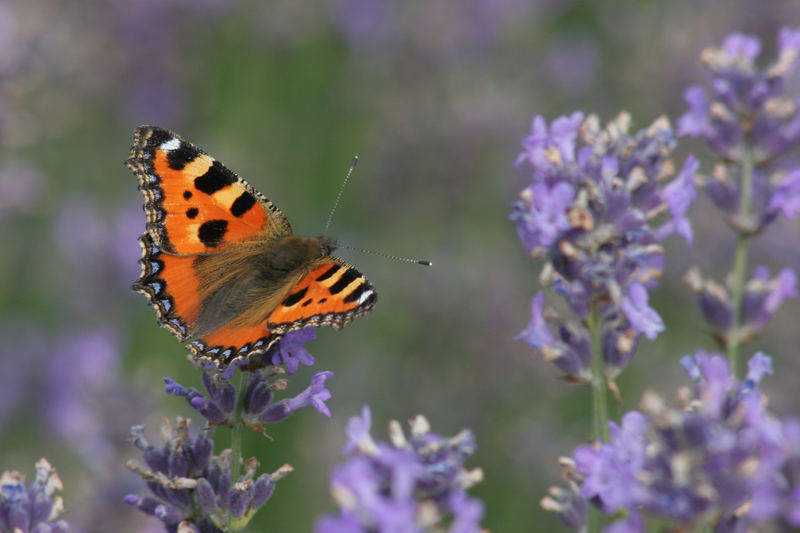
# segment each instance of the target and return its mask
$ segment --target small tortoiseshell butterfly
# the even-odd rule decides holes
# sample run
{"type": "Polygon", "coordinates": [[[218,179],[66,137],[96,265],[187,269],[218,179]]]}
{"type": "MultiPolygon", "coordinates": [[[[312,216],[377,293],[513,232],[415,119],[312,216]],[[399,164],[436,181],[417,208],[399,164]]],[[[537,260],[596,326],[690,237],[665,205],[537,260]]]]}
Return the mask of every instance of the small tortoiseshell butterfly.
{"type": "Polygon", "coordinates": [[[170,131],[152,126],[142,126],[137,129],[127,166],[136,174],[145,199],[146,231],[139,239],[142,248],[141,275],[132,288],[146,295],[157,313],[159,323],[186,343],[195,356],[215,361],[220,369],[233,361],[264,352],[288,332],[311,326],[328,325],[338,329],[374,308],[378,296],[368,280],[352,266],[331,254],[336,244],[325,236],[305,238],[294,235],[288,221],[277,207],[246,182],[209,155],[170,131]]]}

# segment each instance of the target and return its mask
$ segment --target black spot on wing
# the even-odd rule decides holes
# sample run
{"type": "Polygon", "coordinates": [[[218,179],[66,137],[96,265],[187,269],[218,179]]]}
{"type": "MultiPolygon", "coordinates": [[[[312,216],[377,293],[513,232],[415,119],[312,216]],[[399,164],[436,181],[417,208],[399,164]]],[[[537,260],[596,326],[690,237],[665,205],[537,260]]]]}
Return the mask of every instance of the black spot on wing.
{"type": "Polygon", "coordinates": [[[210,247],[215,247],[219,245],[227,231],[228,222],[225,220],[210,220],[201,225],[198,231],[198,237],[205,246],[210,247]]]}
{"type": "Polygon", "coordinates": [[[193,207],[186,210],[186,215],[189,219],[193,219],[196,218],[199,212],[197,208],[193,207]]]}
{"type": "Polygon", "coordinates": [[[192,192],[188,190],[185,190],[183,194],[184,199],[190,199],[192,196],[192,192]]]}
{"type": "Polygon", "coordinates": [[[289,307],[293,306],[299,302],[304,297],[307,292],[308,287],[306,287],[290,295],[283,301],[282,305],[289,307]]]}
{"type": "Polygon", "coordinates": [[[317,281],[323,281],[329,278],[337,272],[341,267],[340,265],[334,264],[326,271],[319,276],[316,280],[317,281]]]}
{"type": "Polygon", "coordinates": [[[195,187],[202,192],[210,195],[228,186],[236,181],[236,176],[216,160],[204,175],[195,178],[194,183],[195,187]]]}
{"type": "Polygon", "coordinates": [[[167,152],[167,161],[170,168],[174,170],[182,170],[187,164],[195,159],[199,155],[197,150],[191,147],[182,141],[179,147],[167,152]]]}
{"type": "Polygon", "coordinates": [[[252,208],[256,201],[254,196],[248,192],[245,191],[234,201],[230,209],[231,213],[236,217],[240,217],[252,208]]]}
{"type": "Polygon", "coordinates": [[[337,294],[343,290],[351,283],[362,275],[356,270],[350,267],[339,279],[339,280],[330,287],[329,290],[331,294],[337,294]]]}
{"type": "Polygon", "coordinates": [[[310,298],[306,300],[301,304],[303,308],[311,304],[313,300],[314,299],[310,298]]]}

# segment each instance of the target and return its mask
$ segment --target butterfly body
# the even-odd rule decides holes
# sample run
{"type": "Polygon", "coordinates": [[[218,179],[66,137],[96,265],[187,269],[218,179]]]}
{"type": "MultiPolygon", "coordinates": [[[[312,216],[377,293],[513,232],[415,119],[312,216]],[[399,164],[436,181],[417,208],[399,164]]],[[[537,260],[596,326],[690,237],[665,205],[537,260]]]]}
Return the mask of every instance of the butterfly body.
{"type": "Polygon", "coordinates": [[[278,208],[243,180],[204,152],[173,133],[157,127],[144,126],[137,129],[128,165],[136,174],[145,199],[146,231],[140,239],[143,251],[141,276],[134,284],[134,289],[146,295],[156,310],[160,324],[185,341],[196,356],[214,360],[221,368],[237,359],[264,352],[287,332],[311,326],[329,325],[338,328],[370,310],[378,297],[365,277],[349,264],[331,255],[336,243],[327,237],[301,237],[293,234],[289,223],[278,208]]]}

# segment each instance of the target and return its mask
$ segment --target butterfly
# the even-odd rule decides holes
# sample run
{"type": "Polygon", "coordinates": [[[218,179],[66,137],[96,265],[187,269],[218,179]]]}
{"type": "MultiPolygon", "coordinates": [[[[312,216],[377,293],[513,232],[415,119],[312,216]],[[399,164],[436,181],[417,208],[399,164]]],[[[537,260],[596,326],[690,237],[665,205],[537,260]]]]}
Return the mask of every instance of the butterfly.
{"type": "Polygon", "coordinates": [[[153,126],[142,126],[136,129],[133,146],[126,164],[137,176],[144,199],[146,230],[139,240],[142,249],[141,274],[132,288],[144,294],[155,309],[159,323],[183,341],[197,358],[214,361],[221,370],[234,361],[265,352],[288,332],[312,326],[331,326],[338,329],[371,310],[377,301],[377,294],[367,279],[350,264],[330,254],[337,245],[327,237],[301,237],[293,234],[288,220],[273,203],[217,160],[171,131],[153,126]]]}

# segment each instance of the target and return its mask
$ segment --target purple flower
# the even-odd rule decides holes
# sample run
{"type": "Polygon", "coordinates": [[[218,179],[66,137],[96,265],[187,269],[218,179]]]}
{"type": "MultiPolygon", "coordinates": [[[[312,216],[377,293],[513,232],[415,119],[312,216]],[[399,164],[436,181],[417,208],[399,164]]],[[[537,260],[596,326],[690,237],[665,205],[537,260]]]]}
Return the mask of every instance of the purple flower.
{"type": "MultiPolygon", "coordinates": [[[[274,402],[275,391],[286,389],[286,379],[276,379],[283,371],[278,367],[270,366],[249,372],[246,385],[242,392],[243,410],[241,414],[247,426],[257,432],[263,433],[262,424],[278,422],[285,419],[293,413],[306,407],[312,407],[330,418],[330,411],[324,402],[331,397],[331,393],[325,386],[325,381],[334,375],[326,370],[312,376],[311,385],[297,396],[274,402]]],[[[235,388],[230,381],[233,376],[206,370],[202,375],[205,394],[192,387],[185,387],[170,378],[165,378],[166,393],[186,398],[188,404],[205,418],[211,426],[230,425],[235,424],[234,412],[238,396],[235,388]]]]}
{"type": "Polygon", "coordinates": [[[340,508],[340,515],[320,517],[314,529],[318,533],[388,531],[412,533],[442,531],[453,533],[479,533],[483,510],[482,502],[467,497],[466,490],[483,478],[480,470],[465,471],[462,463],[475,449],[474,439],[468,430],[448,439],[431,433],[427,420],[419,416],[412,421],[410,435],[406,438],[397,422],[390,423],[390,442],[374,442],[369,434],[370,418],[369,408],[364,407],[361,418],[354,417],[348,425],[347,461],[334,470],[331,483],[333,496],[340,508]]]}
{"type": "Polygon", "coordinates": [[[558,328],[559,338],[554,337],[545,318],[544,294],[540,291],[531,302],[531,320],[528,325],[516,338],[529,344],[545,360],[551,362],[564,372],[565,378],[571,381],[581,383],[590,383],[592,378],[591,345],[587,330],[578,324],[574,323],[561,322],[558,328]]]}
{"type": "Polygon", "coordinates": [[[743,34],[735,33],[728,36],[723,42],[722,49],[733,61],[740,62],[745,66],[750,66],[759,54],[761,49],[761,45],[757,38],[743,34]]]}
{"type": "MultiPolygon", "coordinates": [[[[792,446],[786,428],[767,411],[765,398],[756,385],[764,374],[771,372],[770,359],[759,352],[751,359],[749,379],[741,383],[732,375],[727,361],[723,356],[699,352],[693,356],[686,356],[681,361],[694,384],[692,391],[684,390],[679,394],[682,405],[672,408],[655,392],[646,392],[641,402],[641,412],[633,411],[623,416],[621,426],[609,422],[610,442],[577,447],[572,458],[562,460],[562,464],[574,464],[574,472],[567,470],[565,478],[578,484],[582,497],[596,505],[607,515],[628,514],[633,521],[629,523],[614,521],[616,531],[643,531],[640,513],[646,513],[684,524],[704,524],[733,529],[751,527],[766,518],[779,515],[783,507],[774,503],[792,499],[787,480],[787,450],[792,446]]],[[[567,506],[552,505],[556,511],[567,506]]],[[[576,499],[561,498],[562,503],[576,499]]],[[[559,504],[553,498],[548,504],[559,504]]]]}
{"type": "Polygon", "coordinates": [[[757,352],[748,362],[748,367],[747,380],[754,384],[760,382],[764,375],[773,373],[771,358],[761,352],[757,352]]]}
{"type": "MultiPolygon", "coordinates": [[[[675,233],[692,242],[692,229],[686,214],[695,197],[694,182],[699,163],[690,155],[677,177],[670,181],[664,179],[674,172],[669,156],[675,145],[670,124],[663,116],[642,131],[630,135],[630,117],[623,112],[603,129],[595,115],[584,120],[581,112],[554,120],[549,128],[541,116],[534,117],[530,135],[523,142],[523,151],[516,163],[527,163],[533,168],[531,184],[523,190],[511,213],[523,246],[533,258],[545,260],[540,280],[565,298],[576,315],[585,322],[592,308],[601,308],[603,336],[602,354],[609,367],[605,377],[613,377],[631,359],[641,334],[652,340],[665,328],[657,313],[647,305],[647,291],[655,287],[664,265],[661,241],[675,233]]],[[[568,378],[582,382],[591,377],[589,333],[583,323],[575,323],[560,328],[557,340],[542,318],[542,303],[536,299],[533,304],[532,321],[520,337],[566,372],[568,378]]]]}
{"type": "Polygon", "coordinates": [[[286,364],[287,373],[291,375],[296,372],[300,363],[310,367],[314,362],[314,357],[302,346],[307,342],[316,338],[316,328],[309,327],[304,329],[288,332],[266,355],[266,359],[271,357],[270,362],[274,365],[286,364]]]}
{"type": "Polygon", "coordinates": [[[529,254],[535,249],[550,247],[556,240],[559,233],[571,229],[567,215],[567,210],[573,200],[574,190],[570,184],[561,182],[557,184],[551,189],[544,183],[536,183],[521,193],[522,202],[516,203],[510,219],[517,222],[517,230],[520,238],[529,254]]]}
{"type": "Polygon", "coordinates": [[[619,509],[633,508],[640,498],[641,488],[636,478],[644,459],[640,451],[644,443],[643,434],[647,428],[645,418],[639,413],[634,411],[626,414],[623,418],[621,427],[612,422],[609,423],[610,442],[606,444],[586,445],[578,447],[572,456],[577,470],[583,477],[581,495],[588,500],[596,498],[606,514],[613,514],[619,509]]]}
{"type": "MultiPolygon", "coordinates": [[[[326,371],[318,373],[313,376],[311,385],[298,395],[292,398],[282,400],[267,407],[260,414],[252,416],[260,423],[274,423],[285,419],[294,412],[307,407],[313,407],[319,412],[330,418],[330,412],[327,406],[324,402],[331,398],[331,393],[325,386],[325,381],[334,375],[332,372],[326,371]]],[[[248,421],[250,417],[246,414],[244,419],[248,421]]]]}
{"type": "Polygon", "coordinates": [[[772,518],[779,518],[783,523],[785,531],[800,527],[800,419],[793,418],[783,421],[780,428],[785,450],[785,459],[772,483],[768,483],[758,486],[752,497],[752,508],[748,514],[756,522],[772,518]]]}
{"type": "Polygon", "coordinates": [[[64,502],[56,493],[62,489],[62,483],[57,473],[47,460],[43,458],[36,462],[36,478],[26,490],[23,474],[18,471],[5,471],[0,476],[0,530],[18,533],[66,533],[69,529],[68,524],[60,518],[65,513],[64,502]]]}
{"type": "Polygon", "coordinates": [[[658,313],[648,305],[648,294],[646,288],[640,282],[631,284],[627,295],[622,297],[620,307],[634,328],[645,335],[648,339],[653,340],[660,332],[664,330],[664,325],[662,320],[658,313]]]}
{"type": "Polygon", "coordinates": [[[796,276],[793,270],[785,268],[775,278],[771,278],[768,269],[762,265],[754,270],[753,278],[746,282],[740,311],[741,315],[741,323],[739,332],[731,331],[733,311],[731,289],[717,284],[712,281],[703,279],[697,267],[690,270],[685,279],[697,296],[698,305],[704,318],[711,328],[715,336],[726,346],[732,335],[736,333],[741,341],[749,340],[764,330],[779,307],[788,299],[797,297],[796,276]]]}
{"type": "Polygon", "coordinates": [[[668,207],[672,220],[661,226],[658,231],[659,240],[664,240],[669,234],[674,233],[685,239],[688,244],[692,244],[693,234],[690,222],[686,216],[687,211],[696,198],[696,194],[694,186],[694,176],[699,168],[699,161],[691,154],[685,161],[683,168],[677,178],[662,189],[662,196],[668,207]]]}
{"type": "Polygon", "coordinates": [[[778,184],[769,200],[768,209],[773,210],[780,210],[783,215],[789,219],[793,219],[800,209],[800,170],[793,170],[787,174],[785,178],[778,184]]]}
{"type": "Polygon", "coordinates": [[[518,155],[516,163],[528,162],[536,171],[547,171],[553,167],[574,162],[575,158],[575,140],[584,117],[582,113],[577,111],[568,117],[560,117],[554,120],[549,130],[544,118],[538,115],[533,118],[530,135],[524,138],[522,142],[523,152],[518,155]]]}
{"type": "MultiPolygon", "coordinates": [[[[725,39],[721,48],[711,47],[702,51],[701,58],[712,75],[711,91],[707,92],[699,86],[690,87],[683,95],[690,109],[678,120],[678,135],[700,136],[728,162],[740,162],[745,154],[752,153],[757,171],[754,175],[752,221],[736,221],[748,227],[748,231],[755,232],[775,218],[775,209],[780,208],[786,216],[795,216],[798,192],[792,180],[777,186],[783,194],[777,194],[776,183],[780,181],[771,177],[764,167],[774,164],[776,158],[796,146],[800,138],[800,123],[799,100],[796,95],[785,95],[786,82],[797,66],[799,53],[800,31],[785,27],[780,33],[778,41],[778,58],[764,69],[758,69],[754,62],[762,49],[757,37],[734,33],[725,39]]],[[[716,171],[708,193],[718,206],[733,215],[739,207],[726,200],[731,197],[738,198],[739,176],[720,167],[716,171]]]]}
{"type": "Polygon", "coordinates": [[[578,486],[573,479],[575,475],[575,465],[573,459],[562,457],[560,461],[564,472],[564,476],[569,483],[569,489],[554,486],[548,489],[548,494],[540,502],[541,507],[545,510],[556,513],[562,524],[569,530],[577,533],[585,530],[588,514],[588,502],[581,494],[578,486]]]}
{"type": "Polygon", "coordinates": [[[189,433],[188,420],[179,419],[175,425],[164,423],[160,434],[168,436],[162,447],[149,444],[144,434],[144,425],[131,428],[131,443],[143,452],[144,465],[132,460],[127,466],[146,480],[153,496],[126,495],[124,501],[157,518],[171,531],[181,527],[195,527],[196,532],[221,533],[225,524],[230,522],[236,531],[242,530],[256,512],[272,495],[276,482],[293,470],[286,464],[273,473],[254,476],[258,461],[244,461],[245,471],[238,480],[231,480],[231,450],[224,450],[219,456],[213,456],[212,429],[202,431],[194,436],[189,433]]]}

